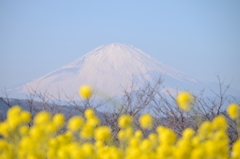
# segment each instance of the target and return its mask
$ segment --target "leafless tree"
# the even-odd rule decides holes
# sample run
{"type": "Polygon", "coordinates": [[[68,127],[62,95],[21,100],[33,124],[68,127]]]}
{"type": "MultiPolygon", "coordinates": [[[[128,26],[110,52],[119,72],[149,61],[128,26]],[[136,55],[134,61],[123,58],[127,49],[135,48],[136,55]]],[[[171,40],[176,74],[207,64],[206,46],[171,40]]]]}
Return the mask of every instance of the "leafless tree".
{"type": "MultiPolygon", "coordinates": [[[[233,120],[229,118],[226,112],[223,108],[226,103],[230,103],[229,98],[236,103],[239,103],[238,99],[227,95],[226,93],[230,86],[230,84],[225,86],[217,75],[219,86],[219,92],[216,92],[210,89],[214,98],[204,97],[205,88],[196,95],[194,95],[195,99],[195,103],[191,111],[187,112],[182,111],[177,105],[174,95],[167,91],[167,95],[161,92],[163,83],[162,78],[157,79],[154,84],[150,83],[146,83],[146,85],[136,91],[134,82],[130,88],[123,91],[124,94],[120,100],[117,100],[113,97],[107,98],[99,101],[96,97],[89,99],[77,101],[65,94],[68,99],[64,104],[59,92],[55,97],[47,93],[47,91],[41,92],[35,90],[29,89],[29,94],[26,98],[25,102],[28,110],[32,113],[33,117],[37,112],[45,110],[51,112],[53,115],[57,113],[63,113],[66,117],[67,120],[74,115],[83,115],[86,109],[91,108],[96,111],[98,116],[102,120],[102,124],[110,126],[113,132],[113,136],[114,140],[117,140],[117,134],[120,129],[118,126],[118,118],[123,114],[127,114],[132,116],[134,120],[134,129],[140,129],[147,136],[151,130],[142,130],[139,123],[138,120],[142,113],[151,113],[154,117],[154,126],[155,128],[160,125],[168,127],[175,131],[180,137],[182,132],[182,131],[188,127],[192,127],[195,131],[198,129],[201,123],[207,120],[211,120],[216,116],[221,114],[225,116],[229,123],[229,127],[228,131],[230,138],[230,142],[232,143],[239,137],[237,131],[236,124],[233,120]],[[106,108],[111,104],[111,110],[106,108]]],[[[0,99],[8,108],[11,108],[11,100],[5,90],[5,97],[0,97],[0,99]]],[[[0,113],[0,121],[5,120],[5,116],[0,113]]],[[[18,100],[18,105],[22,104],[20,100],[18,100]]]]}

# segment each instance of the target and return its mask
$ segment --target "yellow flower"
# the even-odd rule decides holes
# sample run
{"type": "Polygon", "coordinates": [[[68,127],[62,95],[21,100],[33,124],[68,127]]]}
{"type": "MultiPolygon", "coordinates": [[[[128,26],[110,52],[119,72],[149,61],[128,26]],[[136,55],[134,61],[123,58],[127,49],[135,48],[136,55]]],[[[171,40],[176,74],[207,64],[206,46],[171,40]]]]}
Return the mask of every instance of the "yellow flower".
{"type": "Polygon", "coordinates": [[[200,135],[200,136],[205,138],[210,136],[212,132],[213,126],[211,122],[210,121],[206,121],[204,122],[200,125],[200,126],[198,130],[198,132],[200,135]]]}
{"type": "Polygon", "coordinates": [[[57,132],[57,126],[52,123],[47,123],[49,124],[46,124],[45,128],[45,132],[49,134],[52,134],[57,132]]]}
{"type": "Polygon", "coordinates": [[[9,130],[7,121],[4,122],[0,123],[0,135],[4,135],[2,136],[7,137],[9,136],[9,132],[8,128],[9,130]]]}
{"type": "Polygon", "coordinates": [[[80,87],[79,92],[80,97],[88,99],[92,96],[92,87],[88,85],[84,85],[80,87]]]}
{"type": "Polygon", "coordinates": [[[93,136],[94,131],[94,127],[93,126],[89,124],[85,124],[83,127],[83,128],[80,133],[80,137],[84,139],[91,139],[93,136]]]}
{"type": "Polygon", "coordinates": [[[50,121],[51,117],[50,113],[46,111],[43,111],[39,113],[35,116],[34,121],[35,124],[44,124],[50,121]]]}
{"type": "Polygon", "coordinates": [[[134,136],[139,139],[142,139],[143,138],[143,134],[142,131],[139,130],[135,131],[135,132],[134,136]]]}
{"type": "Polygon", "coordinates": [[[124,129],[126,137],[128,138],[132,137],[134,131],[132,127],[127,127],[129,128],[124,129]]]}
{"type": "Polygon", "coordinates": [[[218,115],[220,116],[215,117],[212,123],[213,124],[213,128],[217,130],[226,130],[228,126],[228,124],[224,116],[222,115],[218,115]]]}
{"type": "Polygon", "coordinates": [[[121,128],[125,128],[131,126],[133,121],[132,117],[128,115],[123,115],[119,118],[118,123],[119,127],[121,128]]]}
{"type": "Polygon", "coordinates": [[[65,121],[65,118],[63,114],[55,114],[53,118],[53,122],[55,126],[56,125],[58,128],[63,126],[65,121]]]}
{"type": "Polygon", "coordinates": [[[19,146],[25,149],[28,148],[32,148],[32,147],[28,145],[33,145],[36,143],[33,143],[30,137],[23,137],[20,142],[19,146]]]}
{"type": "Polygon", "coordinates": [[[8,145],[7,141],[5,141],[1,139],[0,140],[0,149],[1,151],[6,149],[7,147],[7,143],[8,145]]]}
{"type": "Polygon", "coordinates": [[[159,138],[159,142],[162,144],[171,145],[175,143],[177,139],[177,136],[174,132],[174,131],[168,128],[161,126],[160,125],[157,129],[158,134],[159,138]]]}
{"type": "Polygon", "coordinates": [[[191,107],[191,106],[194,102],[194,98],[192,94],[186,91],[182,92],[181,92],[177,95],[176,100],[177,103],[180,108],[185,111],[189,111],[191,107]]]}
{"type": "Polygon", "coordinates": [[[65,132],[64,136],[66,140],[72,140],[73,139],[73,135],[72,132],[68,131],[66,132],[65,132]]]}
{"type": "Polygon", "coordinates": [[[133,128],[131,127],[129,127],[125,129],[121,129],[118,133],[118,139],[122,141],[124,141],[128,140],[132,137],[133,133],[133,128]]]}
{"type": "Polygon", "coordinates": [[[195,133],[193,129],[192,128],[188,128],[184,130],[182,134],[183,138],[190,139],[194,136],[195,133]]]}
{"type": "Polygon", "coordinates": [[[136,137],[132,137],[132,139],[131,137],[129,143],[131,147],[138,147],[139,145],[140,140],[136,137]]]}
{"type": "Polygon", "coordinates": [[[148,114],[146,114],[142,115],[139,119],[139,123],[140,122],[142,128],[147,129],[148,129],[152,128],[153,122],[152,116],[148,114]]]}
{"type": "Polygon", "coordinates": [[[88,143],[84,143],[82,146],[83,151],[86,155],[90,156],[93,155],[94,151],[94,148],[92,144],[88,143]]]}
{"type": "Polygon", "coordinates": [[[192,151],[191,158],[196,159],[200,159],[204,158],[204,155],[205,153],[203,148],[197,148],[199,147],[196,148],[192,151]]]}
{"type": "Polygon", "coordinates": [[[235,159],[239,159],[240,157],[240,150],[239,152],[240,146],[240,139],[239,139],[234,143],[232,153],[232,157],[235,159]]]}
{"type": "Polygon", "coordinates": [[[21,111],[22,110],[20,106],[16,105],[17,106],[13,106],[8,110],[7,114],[7,118],[10,119],[13,117],[19,116],[19,115],[21,111]]]}
{"type": "Polygon", "coordinates": [[[156,142],[157,140],[157,135],[154,133],[150,133],[148,137],[150,141],[156,142]]]}
{"type": "Polygon", "coordinates": [[[227,111],[231,119],[233,119],[233,120],[237,118],[239,114],[239,106],[236,104],[233,103],[229,105],[227,111]]]}
{"type": "Polygon", "coordinates": [[[96,115],[95,114],[94,110],[92,109],[87,109],[84,113],[85,118],[86,116],[87,121],[85,122],[89,125],[92,125],[94,127],[98,125],[99,123],[100,125],[100,122],[96,115]]]}
{"type": "Polygon", "coordinates": [[[20,114],[21,120],[26,123],[29,123],[31,119],[31,114],[27,111],[22,111],[20,114]]]}
{"type": "Polygon", "coordinates": [[[105,146],[103,142],[101,140],[97,140],[95,143],[95,146],[99,149],[105,146]]]}
{"type": "Polygon", "coordinates": [[[95,114],[95,113],[93,109],[90,108],[88,109],[84,112],[85,117],[87,118],[91,118],[96,115],[95,114]]]}
{"type": "Polygon", "coordinates": [[[95,131],[94,136],[96,140],[108,141],[110,139],[111,135],[111,129],[107,126],[100,126],[102,127],[98,127],[95,131]]]}
{"type": "Polygon", "coordinates": [[[37,139],[39,139],[43,133],[43,128],[39,126],[33,126],[35,127],[31,127],[31,129],[29,131],[31,137],[37,139]]]}
{"type": "Polygon", "coordinates": [[[100,122],[98,118],[97,117],[93,117],[89,119],[87,119],[86,123],[93,126],[94,127],[100,124],[100,122]]]}
{"type": "Polygon", "coordinates": [[[125,134],[125,131],[124,130],[120,130],[117,135],[119,140],[122,141],[128,140],[127,139],[127,138],[125,134]]]}
{"type": "Polygon", "coordinates": [[[71,118],[68,123],[68,129],[74,131],[78,131],[84,123],[84,121],[82,117],[78,116],[75,116],[71,118]]]}
{"type": "Polygon", "coordinates": [[[21,126],[21,118],[20,120],[19,116],[14,116],[9,120],[7,121],[9,125],[9,128],[13,130],[19,126],[20,124],[21,126]]]}
{"type": "Polygon", "coordinates": [[[141,142],[140,147],[140,149],[143,151],[150,151],[151,146],[151,142],[149,140],[145,139],[141,142]]]}
{"type": "Polygon", "coordinates": [[[20,134],[23,135],[27,135],[28,131],[29,131],[29,127],[27,126],[22,126],[20,129],[20,134]]]}
{"type": "MultiPolygon", "coordinates": [[[[52,118],[50,113],[46,112],[42,112],[36,115],[32,126],[27,126],[31,116],[19,107],[15,107],[9,110],[8,117],[5,121],[0,122],[0,158],[60,158],[58,159],[71,158],[106,158],[119,159],[123,158],[130,159],[135,158],[139,159],[174,158],[194,159],[207,158],[223,158],[240,159],[240,140],[235,141],[230,150],[230,139],[226,130],[228,125],[226,118],[222,115],[216,117],[212,121],[206,121],[195,131],[191,128],[187,128],[180,134],[176,134],[174,130],[160,125],[156,130],[149,131],[135,130],[133,124],[133,120],[131,116],[125,115],[119,118],[118,122],[120,129],[117,134],[114,134],[114,138],[118,137],[119,141],[115,140],[111,141],[112,135],[112,131],[110,126],[104,126],[100,124],[100,121],[94,113],[94,111],[90,109],[85,112],[86,121],[80,116],[75,116],[68,120],[68,130],[63,129],[64,133],[58,129],[65,124],[65,118],[63,114],[57,114],[52,118]],[[178,135],[183,137],[178,139],[178,135]]],[[[143,129],[152,127],[153,119],[149,114],[145,114],[138,119],[143,129]]]]}

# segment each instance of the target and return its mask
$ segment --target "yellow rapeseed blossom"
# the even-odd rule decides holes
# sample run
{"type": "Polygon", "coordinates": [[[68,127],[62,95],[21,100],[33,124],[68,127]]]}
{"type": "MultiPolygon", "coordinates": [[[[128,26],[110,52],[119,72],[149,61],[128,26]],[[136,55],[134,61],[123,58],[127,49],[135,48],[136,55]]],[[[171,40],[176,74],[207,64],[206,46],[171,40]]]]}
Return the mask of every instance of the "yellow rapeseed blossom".
{"type": "Polygon", "coordinates": [[[181,92],[177,95],[176,100],[177,103],[180,108],[185,111],[189,111],[191,107],[191,106],[194,102],[194,98],[192,94],[190,92],[184,91],[182,92],[181,92]]]}
{"type": "Polygon", "coordinates": [[[9,108],[9,111],[7,113],[7,118],[10,119],[17,116],[18,117],[21,111],[22,110],[20,106],[16,105],[14,106],[12,106],[10,110],[9,108]]]}
{"type": "Polygon", "coordinates": [[[210,137],[211,134],[213,130],[213,125],[210,121],[207,121],[203,122],[198,130],[198,132],[201,136],[210,137]]]}
{"type": "Polygon", "coordinates": [[[82,146],[82,149],[86,155],[86,156],[90,156],[94,154],[94,146],[92,144],[88,143],[84,143],[82,146]]]}
{"type": "Polygon", "coordinates": [[[218,115],[220,116],[215,117],[212,123],[213,127],[213,129],[218,130],[226,130],[228,126],[227,122],[224,116],[222,115],[218,115]]]}
{"type": "Polygon", "coordinates": [[[193,129],[192,128],[188,128],[184,130],[182,134],[183,138],[190,139],[194,136],[195,133],[193,129]]]}
{"type": "Polygon", "coordinates": [[[58,127],[62,127],[64,125],[65,119],[64,115],[62,114],[55,114],[53,118],[53,122],[55,126],[56,125],[58,127]]]}
{"type": "Polygon", "coordinates": [[[234,103],[233,103],[229,105],[227,111],[231,119],[236,119],[239,115],[239,105],[238,105],[234,103]]]}
{"type": "Polygon", "coordinates": [[[88,124],[93,126],[94,127],[100,124],[100,123],[99,119],[95,116],[91,117],[93,118],[88,118],[86,122],[88,124]]]}
{"type": "Polygon", "coordinates": [[[127,141],[128,140],[132,137],[133,133],[133,131],[132,127],[126,127],[128,128],[122,129],[118,132],[118,139],[122,141],[127,141]]]}
{"type": "Polygon", "coordinates": [[[111,135],[111,129],[107,126],[103,126],[96,128],[94,135],[94,138],[97,140],[108,141],[110,139],[111,135]]]}
{"type": "Polygon", "coordinates": [[[240,150],[239,152],[240,148],[240,139],[239,139],[234,143],[232,153],[232,158],[235,159],[239,159],[240,157],[240,150]]]}
{"type": "Polygon", "coordinates": [[[144,139],[139,146],[141,147],[139,148],[143,151],[151,151],[151,144],[150,140],[146,139],[144,139]]]}
{"type": "Polygon", "coordinates": [[[90,108],[88,109],[84,112],[84,116],[88,119],[93,118],[91,117],[95,117],[95,111],[94,113],[93,109],[90,108]]]}
{"type": "Polygon", "coordinates": [[[23,111],[20,113],[20,117],[23,122],[29,123],[31,119],[31,114],[27,111],[23,111]]]}
{"type": "Polygon", "coordinates": [[[9,126],[10,129],[13,130],[17,128],[21,123],[21,121],[22,123],[21,118],[18,117],[20,116],[13,116],[9,119],[12,119],[7,121],[7,122],[9,126]]]}
{"type": "Polygon", "coordinates": [[[92,96],[92,87],[88,85],[84,85],[79,88],[79,93],[80,97],[88,99],[92,96]]]}
{"type": "Polygon", "coordinates": [[[192,151],[191,156],[192,159],[203,159],[204,157],[205,151],[206,150],[200,147],[199,149],[198,147],[192,151]]]}
{"type": "Polygon", "coordinates": [[[8,123],[7,122],[7,121],[0,123],[0,134],[4,136],[4,137],[8,137],[10,132],[8,123]]]}
{"type": "Polygon", "coordinates": [[[89,124],[85,124],[82,129],[80,133],[80,137],[84,139],[91,139],[93,137],[94,133],[95,126],[94,128],[93,126],[89,124]]]}
{"type": "Polygon", "coordinates": [[[139,130],[135,131],[135,132],[134,136],[139,139],[142,139],[143,138],[143,134],[142,131],[139,130]]]}
{"type": "MultiPolygon", "coordinates": [[[[119,124],[120,130],[116,127],[118,134],[113,133],[110,127],[99,124],[97,125],[92,122],[88,122],[92,119],[98,119],[92,110],[85,113],[86,121],[80,116],[75,116],[68,120],[68,130],[58,129],[64,125],[64,114],[57,114],[52,118],[49,112],[41,112],[35,115],[34,121],[30,121],[31,125],[29,123],[29,115],[18,107],[14,107],[8,110],[8,118],[4,121],[0,122],[0,159],[46,159],[44,158],[52,159],[56,158],[63,159],[67,158],[70,159],[122,159],[155,159],[160,158],[183,159],[222,159],[240,159],[240,141],[238,138],[232,145],[230,149],[230,140],[227,131],[228,124],[224,116],[221,115],[214,118],[213,121],[205,121],[196,132],[191,128],[187,128],[181,133],[176,134],[172,129],[162,126],[158,126],[156,130],[138,130],[130,120],[124,115],[117,120],[124,123],[119,124]],[[19,115],[17,120],[15,114],[19,115]],[[21,117],[22,115],[27,117],[21,117]]],[[[152,125],[152,119],[149,119],[150,114],[145,114],[146,120],[139,122],[144,129],[152,125]]]]}
{"type": "Polygon", "coordinates": [[[130,126],[132,126],[133,121],[132,116],[126,115],[122,115],[118,120],[118,124],[120,128],[126,128],[130,126]]]}
{"type": "Polygon", "coordinates": [[[122,141],[126,141],[127,139],[126,134],[124,130],[120,130],[117,135],[119,140],[122,141]]]}
{"type": "Polygon", "coordinates": [[[80,129],[83,125],[84,121],[82,117],[78,116],[75,116],[71,118],[68,122],[68,129],[73,131],[77,131],[80,130],[80,129]]]}
{"type": "Polygon", "coordinates": [[[28,131],[29,131],[29,127],[27,126],[22,126],[20,129],[21,136],[22,135],[27,135],[28,131]]]}
{"type": "Polygon", "coordinates": [[[43,111],[39,113],[34,117],[34,123],[37,124],[47,124],[45,123],[50,122],[51,118],[51,114],[50,113],[46,111],[43,111]]]}
{"type": "Polygon", "coordinates": [[[45,125],[45,132],[51,134],[52,134],[56,133],[58,129],[57,125],[56,125],[53,123],[49,123],[45,125]]]}
{"type": "Polygon", "coordinates": [[[174,131],[170,129],[162,126],[157,127],[157,130],[159,138],[159,142],[164,145],[171,145],[175,143],[177,138],[176,134],[173,132],[174,131]]]}
{"type": "Polygon", "coordinates": [[[153,120],[152,116],[148,114],[146,114],[142,115],[139,119],[139,123],[140,122],[142,128],[147,129],[148,129],[152,128],[153,124],[153,120]]]}

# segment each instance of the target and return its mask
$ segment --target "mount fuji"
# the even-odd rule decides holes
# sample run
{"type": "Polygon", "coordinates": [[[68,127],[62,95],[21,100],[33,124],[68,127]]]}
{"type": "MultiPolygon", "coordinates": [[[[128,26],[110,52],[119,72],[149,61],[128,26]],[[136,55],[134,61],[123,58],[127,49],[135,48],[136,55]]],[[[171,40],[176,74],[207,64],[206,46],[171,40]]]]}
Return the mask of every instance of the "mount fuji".
{"type": "Polygon", "coordinates": [[[80,99],[77,94],[79,87],[84,84],[92,85],[97,95],[98,94],[105,94],[109,96],[120,96],[123,94],[123,90],[128,89],[134,82],[134,89],[136,90],[142,87],[147,82],[152,82],[161,76],[164,81],[164,86],[161,91],[164,92],[169,92],[173,94],[182,89],[187,89],[196,91],[208,86],[208,83],[202,81],[192,77],[178,70],[168,66],[153,58],[139,49],[127,44],[114,43],[103,45],[98,47],[79,58],[66,65],[59,68],[41,77],[16,88],[11,90],[16,93],[21,94],[26,94],[31,93],[32,90],[45,91],[49,94],[54,96],[61,95],[62,99],[66,99],[66,95],[74,99],[78,100],[80,99]]]}

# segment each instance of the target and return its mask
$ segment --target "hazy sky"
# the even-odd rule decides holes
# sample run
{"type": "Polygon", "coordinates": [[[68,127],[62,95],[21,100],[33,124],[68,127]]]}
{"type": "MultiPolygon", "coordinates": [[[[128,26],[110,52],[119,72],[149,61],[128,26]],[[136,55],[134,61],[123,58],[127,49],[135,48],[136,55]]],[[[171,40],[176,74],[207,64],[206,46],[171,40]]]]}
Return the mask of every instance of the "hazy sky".
{"type": "Polygon", "coordinates": [[[207,81],[217,81],[216,74],[218,74],[227,85],[233,78],[232,86],[240,90],[240,0],[223,0],[180,1],[164,0],[166,1],[154,0],[125,0],[113,1],[107,0],[95,1],[71,0],[73,1],[59,0],[44,0],[38,1],[26,0],[22,1],[12,0],[1,0],[0,6],[0,90],[35,79],[72,61],[102,44],[117,42],[130,44],[140,49],[149,54],[153,57],[166,64],[182,71],[196,78],[207,81]]]}

